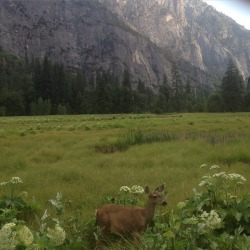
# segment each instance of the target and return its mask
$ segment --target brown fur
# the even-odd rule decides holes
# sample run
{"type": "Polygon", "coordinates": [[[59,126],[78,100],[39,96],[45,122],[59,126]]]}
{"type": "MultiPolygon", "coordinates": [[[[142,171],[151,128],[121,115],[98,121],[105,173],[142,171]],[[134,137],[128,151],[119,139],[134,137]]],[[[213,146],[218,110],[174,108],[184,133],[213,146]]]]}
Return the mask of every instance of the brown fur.
{"type": "Polygon", "coordinates": [[[148,187],[145,188],[145,191],[148,195],[148,202],[145,208],[133,206],[111,205],[104,205],[97,210],[96,215],[96,220],[97,224],[102,230],[102,234],[106,235],[111,232],[120,233],[118,234],[130,233],[134,235],[142,232],[152,220],[154,215],[155,207],[157,205],[167,205],[162,194],[164,187],[163,185],[157,188],[154,192],[150,192],[148,187]]]}

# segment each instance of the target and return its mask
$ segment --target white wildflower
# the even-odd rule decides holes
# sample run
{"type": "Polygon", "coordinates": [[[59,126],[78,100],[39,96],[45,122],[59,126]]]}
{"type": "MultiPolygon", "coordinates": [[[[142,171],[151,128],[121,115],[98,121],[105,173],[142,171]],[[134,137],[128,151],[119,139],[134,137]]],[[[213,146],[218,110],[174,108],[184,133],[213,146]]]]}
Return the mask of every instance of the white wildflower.
{"type": "Polygon", "coordinates": [[[27,226],[23,226],[20,230],[17,231],[17,236],[20,242],[22,242],[25,246],[29,246],[33,242],[34,238],[32,233],[28,227],[27,226]]]}
{"type": "Polygon", "coordinates": [[[221,173],[217,173],[211,176],[214,178],[223,178],[228,179],[228,177],[225,172],[219,172],[221,173]]]}
{"type": "Polygon", "coordinates": [[[217,214],[215,210],[211,210],[210,213],[207,213],[206,211],[200,216],[201,218],[205,223],[207,227],[208,228],[212,230],[216,229],[221,228],[221,223],[222,221],[218,214],[217,214]]]}
{"type": "Polygon", "coordinates": [[[20,194],[25,197],[28,197],[28,192],[24,191],[23,190],[20,194]]]}
{"type": "Polygon", "coordinates": [[[207,164],[203,164],[199,167],[202,168],[206,168],[207,166],[207,164]]]}
{"type": "Polygon", "coordinates": [[[0,185],[3,186],[7,185],[9,183],[7,182],[2,182],[0,185]]]}
{"type": "Polygon", "coordinates": [[[12,222],[10,223],[8,223],[3,226],[2,229],[11,229],[11,228],[16,226],[16,224],[12,222]]]}
{"type": "Polygon", "coordinates": [[[139,194],[144,193],[144,188],[142,188],[142,187],[138,185],[134,185],[133,187],[132,185],[131,192],[131,193],[135,193],[139,194]]]}
{"type": "Polygon", "coordinates": [[[212,186],[213,185],[213,181],[211,176],[209,175],[207,176],[203,176],[202,179],[204,179],[200,182],[199,186],[212,186]]]}
{"type": "Polygon", "coordinates": [[[216,169],[220,169],[221,168],[217,165],[214,165],[210,167],[210,170],[216,169]]]}
{"type": "Polygon", "coordinates": [[[127,186],[123,186],[121,187],[120,188],[120,192],[126,192],[124,193],[131,192],[131,189],[127,186]]]}
{"type": "Polygon", "coordinates": [[[238,174],[234,174],[236,173],[232,174],[228,174],[229,179],[236,182],[237,184],[237,182],[244,183],[246,182],[246,179],[242,176],[238,174]]]}
{"type": "Polygon", "coordinates": [[[10,183],[15,184],[23,183],[21,179],[19,178],[21,177],[12,177],[12,178],[10,182],[10,183]]]}
{"type": "Polygon", "coordinates": [[[0,250],[14,250],[16,247],[16,232],[12,230],[13,226],[14,228],[16,224],[14,223],[6,223],[0,230],[0,250]]]}
{"type": "Polygon", "coordinates": [[[66,236],[66,234],[63,228],[58,225],[60,224],[56,224],[55,227],[55,229],[48,228],[47,230],[48,234],[47,232],[47,237],[50,239],[54,246],[59,246],[63,244],[65,240],[66,236]]]}
{"type": "Polygon", "coordinates": [[[208,183],[205,181],[201,181],[199,184],[199,186],[206,186],[208,183]]]}

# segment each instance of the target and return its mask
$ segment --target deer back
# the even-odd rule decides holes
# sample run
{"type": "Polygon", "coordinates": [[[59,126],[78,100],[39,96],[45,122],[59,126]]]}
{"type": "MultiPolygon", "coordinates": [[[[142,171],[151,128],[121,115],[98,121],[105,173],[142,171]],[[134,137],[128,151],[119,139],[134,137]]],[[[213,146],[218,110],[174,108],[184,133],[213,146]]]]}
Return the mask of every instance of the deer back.
{"type": "Polygon", "coordinates": [[[105,231],[111,231],[123,233],[124,232],[140,232],[144,230],[146,226],[146,217],[145,208],[131,206],[111,205],[104,205],[98,209],[96,215],[97,225],[101,226],[99,227],[104,227],[105,231]]]}

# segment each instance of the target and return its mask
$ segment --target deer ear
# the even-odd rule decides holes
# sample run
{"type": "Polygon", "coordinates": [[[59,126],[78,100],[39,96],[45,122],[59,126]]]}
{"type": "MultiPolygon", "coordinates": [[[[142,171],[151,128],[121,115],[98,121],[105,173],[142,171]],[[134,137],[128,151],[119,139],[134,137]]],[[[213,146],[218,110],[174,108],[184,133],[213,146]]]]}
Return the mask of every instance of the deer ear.
{"type": "Polygon", "coordinates": [[[156,188],[155,191],[162,192],[164,189],[164,184],[162,184],[162,185],[156,188]]]}
{"type": "Polygon", "coordinates": [[[149,187],[147,185],[144,190],[145,193],[148,194],[150,193],[149,187]]]}

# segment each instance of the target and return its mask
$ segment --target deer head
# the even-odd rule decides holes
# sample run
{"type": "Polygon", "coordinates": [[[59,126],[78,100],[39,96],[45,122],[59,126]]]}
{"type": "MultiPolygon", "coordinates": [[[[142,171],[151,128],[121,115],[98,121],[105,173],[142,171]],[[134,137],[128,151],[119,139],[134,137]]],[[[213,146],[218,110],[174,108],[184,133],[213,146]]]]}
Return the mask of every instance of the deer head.
{"type": "Polygon", "coordinates": [[[164,188],[164,184],[160,186],[155,189],[155,191],[151,192],[150,191],[148,186],[146,186],[144,190],[145,192],[148,196],[149,201],[148,202],[155,205],[167,205],[167,203],[162,192],[163,192],[164,188]]]}

